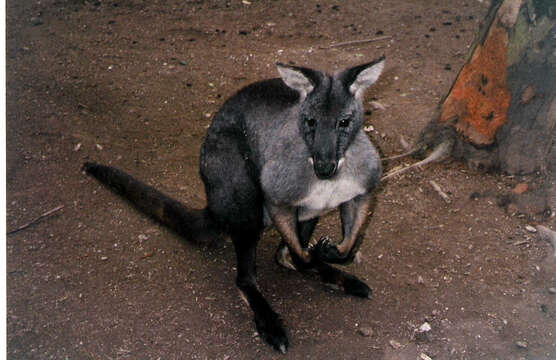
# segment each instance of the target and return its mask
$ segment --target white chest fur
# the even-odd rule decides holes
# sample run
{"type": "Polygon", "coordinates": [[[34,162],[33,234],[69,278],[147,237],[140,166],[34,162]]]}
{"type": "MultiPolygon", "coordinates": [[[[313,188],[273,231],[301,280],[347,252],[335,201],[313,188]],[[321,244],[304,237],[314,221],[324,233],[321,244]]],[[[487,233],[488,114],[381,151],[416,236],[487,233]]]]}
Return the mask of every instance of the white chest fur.
{"type": "Polygon", "coordinates": [[[341,204],[352,199],[357,196],[365,193],[365,189],[351,176],[343,176],[336,179],[326,180],[316,180],[311,186],[306,196],[295,204],[300,207],[298,214],[299,220],[304,221],[316,217],[336,208],[341,204]]]}

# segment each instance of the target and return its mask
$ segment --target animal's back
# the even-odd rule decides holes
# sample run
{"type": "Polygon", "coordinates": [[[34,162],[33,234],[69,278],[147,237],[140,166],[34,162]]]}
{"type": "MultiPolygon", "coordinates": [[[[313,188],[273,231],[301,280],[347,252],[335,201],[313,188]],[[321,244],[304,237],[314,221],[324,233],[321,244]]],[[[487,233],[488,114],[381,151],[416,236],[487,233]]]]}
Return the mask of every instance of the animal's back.
{"type": "Polygon", "coordinates": [[[211,181],[213,175],[220,176],[220,171],[215,173],[211,170],[217,162],[222,170],[238,166],[256,167],[258,177],[260,169],[260,145],[258,141],[258,135],[269,130],[279,132],[280,125],[286,116],[287,111],[298,102],[299,94],[285,85],[281,79],[270,79],[251,84],[240,90],[223,104],[220,110],[215,114],[201,150],[201,174],[204,181],[211,181]],[[229,155],[222,152],[223,149],[241,154],[242,161],[238,163],[221,163],[221,158],[229,155]]]}
{"type": "Polygon", "coordinates": [[[214,118],[207,136],[234,127],[241,127],[245,124],[240,123],[247,117],[253,117],[260,114],[260,120],[270,120],[274,119],[276,114],[280,113],[296,104],[299,98],[299,94],[295,91],[285,85],[282,80],[277,78],[262,81],[251,84],[243,88],[225,102],[214,118]]]}
{"type": "Polygon", "coordinates": [[[232,224],[236,226],[240,224],[256,229],[262,227],[264,198],[259,181],[261,168],[257,159],[259,155],[257,137],[253,132],[253,123],[256,127],[271,128],[281,121],[282,115],[288,108],[296,104],[299,96],[297,92],[289,88],[279,79],[271,79],[252,84],[242,89],[228,100],[214,117],[202,147],[200,159],[200,173],[205,186],[209,210],[218,221],[226,226],[232,224]]]}

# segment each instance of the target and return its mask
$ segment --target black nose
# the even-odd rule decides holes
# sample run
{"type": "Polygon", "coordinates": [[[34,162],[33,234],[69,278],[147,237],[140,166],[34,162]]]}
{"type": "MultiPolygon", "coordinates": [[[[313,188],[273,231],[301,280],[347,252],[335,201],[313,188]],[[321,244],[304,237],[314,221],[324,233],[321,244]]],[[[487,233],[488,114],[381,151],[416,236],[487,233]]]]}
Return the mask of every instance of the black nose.
{"type": "Polygon", "coordinates": [[[314,169],[315,173],[319,179],[328,179],[332,177],[335,173],[337,169],[337,163],[334,161],[315,161],[314,164],[314,169]]]}

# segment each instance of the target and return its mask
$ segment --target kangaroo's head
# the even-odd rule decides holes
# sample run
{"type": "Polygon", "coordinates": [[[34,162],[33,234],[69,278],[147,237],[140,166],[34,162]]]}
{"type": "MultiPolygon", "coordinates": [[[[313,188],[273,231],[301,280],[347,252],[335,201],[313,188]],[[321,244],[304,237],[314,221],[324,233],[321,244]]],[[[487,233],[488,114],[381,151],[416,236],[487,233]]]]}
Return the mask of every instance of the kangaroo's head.
{"type": "Polygon", "coordinates": [[[319,179],[328,179],[334,176],[342,164],[345,152],[361,128],[363,121],[363,109],[362,102],[364,91],[376,81],[384,68],[385,57],[382,57],[372,62],[343,70],[331,76],[315,70],[281,64],[277,64],[281,77],[285,84],[299,93],[300,109],[297,115],[299,127],[310,154],[309,161],[313,164],[314,172],[319,179]]]}

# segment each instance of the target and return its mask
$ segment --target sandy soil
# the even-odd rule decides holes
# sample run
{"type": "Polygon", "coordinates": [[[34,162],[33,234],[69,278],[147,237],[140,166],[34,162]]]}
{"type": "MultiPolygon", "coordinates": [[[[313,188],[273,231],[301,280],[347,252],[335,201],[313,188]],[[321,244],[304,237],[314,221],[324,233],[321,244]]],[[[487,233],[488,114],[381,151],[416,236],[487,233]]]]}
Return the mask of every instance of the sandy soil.
{"type": "MultiPolygon", "coordinates": [[[[454,80],[488,6],[476,0],[433,1],[335,1],[53,0],[7,0],[7,223],[9,231],[62,204],[64,208],[47,218],[7,237],[8,355],[10,359],[220,359],[282,358],[256,336],[250,313],[239,297],[234,284],[235,262],[230,243],[202,248],[183,242],[175,234],[147,219],[79,170],[83,161],[92,160],[118,166],[196,208],[204,204],[203,188],[198,175],[198,152],[212,115],[228,96],[250,82],[276,76],[275,61],[288,62],[333,71],[387,55],[387,69],[377,85],[367,94],[365,105],[377,100],[385,108],[366,115],[366,126],[373,125],[369,135],[386,155],[401,153],[399,138],[415,139],[454,80]],[[328,48],[332,43],[387,36],[391,38],[364,44],[328,48]]],[[[537,179],[473,173],[457,162],[439,164],[389,181],[377,190],[377,204],[362,249],[364,262],[347,267],[374,287],[373,300],[352,299],[322,285],[317,279],[283,269],[272,260],[280,238],[274,230],[266,233],[259,247],[259,285],[282,316],[291,334],[290,359],[556,359],[556,285],[556,261],[548,244],[526,230],[526,225],[542,224],[554,228],[555,218],[498,206],[498,199],[522,182],[534,189],[537,179]],[[435,180],[450,197],[451,203],[443,202],[428,181],[435,180]],[[425,321],[431,331],[418,333],[425,321]]],[[[319,225],[318,234],[338,234],[338,215],[333,213],[319,225]]],[[[386,164],[390,169],[413,160],[386,164]]]]}

